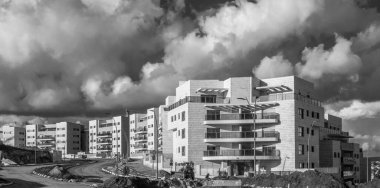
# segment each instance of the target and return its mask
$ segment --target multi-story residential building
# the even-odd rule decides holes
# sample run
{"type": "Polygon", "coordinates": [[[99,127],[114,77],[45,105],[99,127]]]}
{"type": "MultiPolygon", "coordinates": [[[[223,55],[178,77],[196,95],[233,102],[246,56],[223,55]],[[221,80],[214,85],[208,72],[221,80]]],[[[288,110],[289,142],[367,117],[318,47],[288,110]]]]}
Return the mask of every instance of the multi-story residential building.
{"type": "Polygon", "coordinates": [[[78,124],[69,122],[59,122],[61,123],[56,123],[56,150],[61,151],[63,156],[65,156],[69,154],[76,154],[81,151],[82,151],[81,146],[81,132],[83,128],[83,125],[78,124]]]}
{"type": "Polygon", "coordinates": [[[219,170],[225,170],[231,175],[244,175],[255,172],[262,173],[272,171],[295,171],[321,167],[320,162],[320,133],[319,128],[324,126],[324,110],[314,93],[313,84],[295,76],[261,79],[249,77],[242,77],[230,78],[224,81],[214,80],[192,80],[181,82],[176,89],[176,95],[166,97],[167,127],[172,133],[172,159],[175,164],[186,162],[193,162],[196,166],[196,174],[202,176],[207,174],[216,175],[219,170]]]}
{"type": "Polygon", "coordinates": [[[118,155],[120,157],[128,157],[130,152],[129,129],[129,117],[123,116],[116,116],[111,119],[105,120],[93,120],[89,121],[89,153],[95,154],[99,155],[103,157],[114,157],[118,155]]]}
{"type": "Polygon", "coordinates": [[[353,138],[347,133],[342,131],[342,119],[325,113],[324,127],[319,127],[320,135],[320,167],[337,167],[339,170],[339,174],[343,177],[344,181],[350,181],[354,183],[360,183],[360,161],[362,157],[362,153],[358,143],[349,143],[349,138],[353,138]]]}
{"type": "Polygon", "coordinates": [[[82,152],[89,153],[89,130],[88,125],[84,125],[82,130],[81,133],[81,146],[82,152]]]}
{"type": "Polygon", "coordinates": [[[131,114],[130,117],[129,121],[130,125],[130,156],[134,158],[143,158],[148,150],[148,143],[147,145],[148,139],[148,135],[147,118],[146,114],[141,114],[137,113],[135,114],[131,114]]]}
{"type": "Polygon", "coordinates": [[[29,147],[36,147],[36,146],[41,149],[56,149],[56,124],[47,124],[45,125],[33,124],[31,125],[27,125],[25,126],[26,130],[26,146],[29,147]]]}
{"type": "Polygon", "coordinates": [[[4,145],[8,145],[22,148],[26,146],[25,143],[25,128],[23,127],[18,127],[15,125],[4,125],[2,128],[3,133],[2,140],[4,145]]]}

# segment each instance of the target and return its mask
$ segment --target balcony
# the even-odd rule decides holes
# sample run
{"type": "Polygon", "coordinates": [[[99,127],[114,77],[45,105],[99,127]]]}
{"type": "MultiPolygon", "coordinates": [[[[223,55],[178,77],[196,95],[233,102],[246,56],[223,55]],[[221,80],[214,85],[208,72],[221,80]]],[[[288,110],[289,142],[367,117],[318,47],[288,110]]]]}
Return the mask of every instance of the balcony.
{"type": "Polygon", "coordinates": [[[355,177],[355,171],[343,171],[343,177],[344,179],[353,178],[354,175],[355,177]]]}
{"type": "Polygon", "coordinates": [[[135,134],[146,134],[148,130],[146,129],[148,128],[144,128],[140,129],[137,129],[135,132],[135,134]]]}
{"type": "Polygon", "coordinates": [[[345,151],[354,151],[354,144],[352,143],[341,143],[341,149],[345,151]]]}
{"type": "Polygon", "coordinates": [[[205,136],[204,142],[214,143],[217,142],[225,142],[229,143],[234,142],[254,142],[255,135],[256,137],[256,142],[275,142],[279,141],[279,133],[276,131],[267,131],[263,132],[259,132],[248,132],[224,132],[210,133],[206,133],[205,136]]]}
{"type": "Polygon", "coordinates": [[[148,137],[146,136],[138,136],[134,138],[134,141],[137,142],[147,142],[148,137]]]}
{"type": "Polygon", "coordinates": [[[259,101],[262,102],[274,101],[291,100],[297,100],[306,103],[321,107],[322,106],[322,102],[319,101],[319,100],[311,98],[306,96],[300,95],[296,93],[276,93],[278,94],[273,94],[262,96],[259,97],[259,101]]]}
{"type": "Polygon", "coordinates": [[[111,132],[107,132],[105,133],[99,133],[98,132],[97,137],[112,137],[112,133],[111,132]]]}
{"type": "Polygon", "coordinates": [[[355,158],[351,157],[343,157],[343,164],[356,164],[356,162],[355,158]]]}
{"type": "Polygon", "coordinates": [[[42,140],[50,140],[55,139],[55,137],[51,135],[41,135],[37,136],[37,139],[42,140]]]}
{"type": "Polygon", "coordinates": [[[97,143],[99,145],[103,145],[112,144],[112,140],[98,140],[97,143]]]}
{"type": "Polygon", "coordinates": [[[165,111],[169,111],[174,109],[187,103],[229,103],[229,98],[222,98],[210,96],[186,96],[185,98],[181,99],[178,101],[174,103],[166,108],[165,107],[165,111]]]}
{"type": "MultiPolygon", "coordinates": [[[[210,150],[204,151],[204,153],[203,160],[212,161],[234,160],[254,160],[254,150],[250,149],[251,150],[210,150]]],[[[280,151],[278,150],[263,150],[265,151],[256,150],[256,160],[280,160],[280,151]]]]}
{"type": "MultiPolygon", "coordinates": [[[[233,114],[222,114],[210,115],[206,115],[205,118],[204,124],[211,125],[224,125],[243,124],[253,124],[253,114],[249,113],[245,113],[237,114],[239,113],[235,113],[233,114]]],[[[279,114],[273,113],[258,113],[257,115],[256,113],[255,123],[258,124],[274,124],[279,122],[279,114]]]]}
{"type": "Polygon", "coordinates": [[[136,144],[134,147],[135,150],[147,150],[148,146],[145,144],[136,144]]]}
{"type": "Polygon", "coordinates": [[[100,151],[107,151],[112,150],[112,147],[98,147],[97,150],[100,151]]]}

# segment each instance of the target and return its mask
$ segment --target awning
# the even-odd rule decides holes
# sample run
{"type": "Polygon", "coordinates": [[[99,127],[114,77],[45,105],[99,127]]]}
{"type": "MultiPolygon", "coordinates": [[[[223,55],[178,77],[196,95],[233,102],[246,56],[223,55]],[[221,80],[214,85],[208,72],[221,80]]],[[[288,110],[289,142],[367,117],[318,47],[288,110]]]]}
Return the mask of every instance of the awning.
{"type": "Polygon", "coordinates": [[[290,91],[292,90],[288,87],[283,85],[278,85],[276,86],[267,86],[257,87],[254,89],[258,90],[262,90],[267,92],[270,93],[286,92],[290,91]]]}
{"type": "Polygon", "coordinates": [[[196,92],[207,94],[223,94],[223,93],[228,91],[228,89],[222,88],[198,88],[196,92]]]}
{"type": "Polygon", "coordinates": [[[243,105],[225,104],[205,105],[205,107],[212,109],[217,110],[228,112],[237,111],[240,109],[244,111],[256,111],[263,110],[274,107],[279,105],[278,103],[274,102],[261,102],[254,105],[255,104],[247,105],[243,105]]]}

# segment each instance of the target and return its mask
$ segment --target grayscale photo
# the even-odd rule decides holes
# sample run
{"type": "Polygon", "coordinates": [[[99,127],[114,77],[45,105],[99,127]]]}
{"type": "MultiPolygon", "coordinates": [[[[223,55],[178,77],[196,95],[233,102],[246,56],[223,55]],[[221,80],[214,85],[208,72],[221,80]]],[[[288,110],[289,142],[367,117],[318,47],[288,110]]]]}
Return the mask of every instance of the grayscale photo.
{"type": "Polygon", "coordinates": [[[83,188],[87,187],[110,188],[380,188],[380,0],[0,0],[0,188],[83,188]]]}

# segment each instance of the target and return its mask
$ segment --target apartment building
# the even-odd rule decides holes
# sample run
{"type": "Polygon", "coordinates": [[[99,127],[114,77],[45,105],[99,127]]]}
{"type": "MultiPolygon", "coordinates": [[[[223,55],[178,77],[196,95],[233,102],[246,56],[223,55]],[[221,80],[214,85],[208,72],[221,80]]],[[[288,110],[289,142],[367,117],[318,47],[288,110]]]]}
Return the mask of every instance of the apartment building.
{"type": "Polygon", "coordinates": [[[342,119],[333,115],[325,114],[324,127],[319,127],[320,135],[320,167],[337,167],[339,170],[339,174],[343,177],[344,181],[350,181],[354,183],[359,183],[361,175],[360,174],[360,161],[362,157],[362,152],[358,143],[349,143],[349,138],[353,138],[347,133],[342,131],[342,119]]]}
{"type": "Polygon", "coordinates": [[[83,125],[78,124],[70,122],[59,122],[61,123],[56,123],[56,150],[62,152],[62,155],[65,156],[69,154],[76,154],[81,151],[82,151],[81,144],[81,134],[83,127],[83,125]]]}
{"type": "Polygon", "coordinates": [[[167,97],[165,102],[167,115],[167,126],[172,136],[172,160],[176,165],[186,162],[193,162],[196,166],[196,174],[202,176],[207,174],[216,175],[219,170],[226,171],[231,175],[244,175],[255,172],[260,173],[282,171],[301,171],[310,168],[320,168],[320,134],[319,127],[324,127],[324,110],[314,91],[314,87],[312,83],[294,76],[265,79],[260,79],[249,77],[235,77],[223,81],[215,80],[191,80],[180,82],[176,90],[176,95],[167,97]]]}
{"type": "Polygon", "coordinates": [[[118,155],[120,157],[128,157],[130,153],[129,122],[129,117],[123,116],[116,116],[111,119],[101,120],[93,120],[89,121],[89,153],[96,154],[103,157],[114,157],[118,155]]]}
{"type": "Polygon", "coordinates": [[[56,149],[56,124],[47,124],[45,125],[34,124],[30,125],[25,125],[26,131],[26,146],[29,147],[36,147],[36,146],[41,149],[47,149],[51,150],[52,149],[56,149]]]}
{"type": "Polygon", "coordinates": [[[143,158],[147,152],[148,150],[148,135],[147,118],[146,114],[143,114],[137,113],[135,114],[131,114],[130,117],[129,121],[130,125],[130,156],[134,158],[143,158]]]}
{"type": "Polygon", "coordinates": [[[2,141],[4,145],[8,145],[16,147],[22,148],[26,146],[25,141],[25,128],[23,127],[19,127],[15,125],[4,125],[2,128],[2,141]]]}

